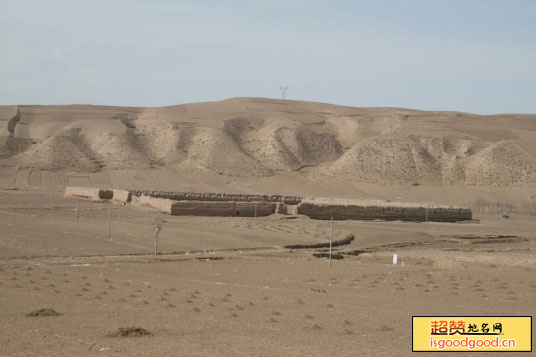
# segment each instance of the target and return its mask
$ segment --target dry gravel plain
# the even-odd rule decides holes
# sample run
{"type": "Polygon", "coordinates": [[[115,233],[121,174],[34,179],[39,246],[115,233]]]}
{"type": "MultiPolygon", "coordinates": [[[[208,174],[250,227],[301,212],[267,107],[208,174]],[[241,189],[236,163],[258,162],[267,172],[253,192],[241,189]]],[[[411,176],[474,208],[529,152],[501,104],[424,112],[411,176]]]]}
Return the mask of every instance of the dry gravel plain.
{"type": "Polygon", "coordinates": [[[329,222],[279,216],[260,218],[175,217],[165,215],[159,242],[160,256],[153,256],[155,213],[145,209],[112,205],[111,238],[107,236],[108,204],[79,201],[79,220],[75,221],[75,200],[36,192],[1,191],[0,199],[0,355],[11,356],[34,355],[170,355],[393,355],[411,355],[411,315],[533,315],[536,308],[535,216],[513,216],[507,220],[496,214],[476,215],[478,223],[436,223],[341,221],[335,223],[335,241],[354,234],[355,240],[334,250],[344,259],[334,260],[330,269],[326,258],[317,258],[325,249],[287,249],[284,245],[325,243],[329,238],[329,222]],[[151,334],[137,337],[117,336],[118,329],[139,326],[151,334]],[[28,313],[45,308],[53,309],[60,315],[28,317],[28,313]],[[398,253],[403,266],[390,264],[392,253],[398,253]]]}

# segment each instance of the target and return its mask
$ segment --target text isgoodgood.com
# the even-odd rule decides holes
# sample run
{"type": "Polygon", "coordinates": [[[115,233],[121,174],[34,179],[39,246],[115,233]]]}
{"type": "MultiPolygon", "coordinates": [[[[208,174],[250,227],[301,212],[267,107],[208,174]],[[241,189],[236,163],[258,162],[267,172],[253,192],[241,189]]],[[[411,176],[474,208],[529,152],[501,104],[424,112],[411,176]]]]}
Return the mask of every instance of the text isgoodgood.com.
{"type": "Polygon", "coordinates": [[[459,348],[467,348],[471,349],[486,348],[516,348],[516,339],[504,339],[502,340],[497,337],[493,339],[476,339],[467,337],[464,339],[440,339],[430,338],[430,347],[436,349],[459,348]]]}

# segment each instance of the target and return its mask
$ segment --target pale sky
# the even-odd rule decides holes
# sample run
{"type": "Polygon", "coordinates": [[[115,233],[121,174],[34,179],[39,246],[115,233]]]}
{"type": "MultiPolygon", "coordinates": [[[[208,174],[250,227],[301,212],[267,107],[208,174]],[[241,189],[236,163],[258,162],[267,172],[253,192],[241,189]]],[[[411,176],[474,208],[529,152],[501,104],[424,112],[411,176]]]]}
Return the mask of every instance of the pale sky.
{"type": "Polygon", "coordinates": [[[367,1],[263,0],[236,1],[108,0],[0,0],[0,104],[79,104],[157,106],[224,99],[238,96],[279,98],[279,85],[288,86],[287,98],[354,106],[377,106],[490,113],[536,113],[536,0],[371,0],[367,1]]]}

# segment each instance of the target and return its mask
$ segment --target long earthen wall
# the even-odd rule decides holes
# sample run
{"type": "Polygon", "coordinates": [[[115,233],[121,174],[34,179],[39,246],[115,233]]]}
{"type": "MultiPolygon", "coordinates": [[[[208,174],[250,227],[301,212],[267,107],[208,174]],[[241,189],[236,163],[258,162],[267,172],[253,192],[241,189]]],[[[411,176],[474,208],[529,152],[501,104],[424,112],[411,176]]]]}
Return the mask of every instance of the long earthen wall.
{"type": "Polygon", "coordinates": [[[161,191],[131,191],[133,196],[141,197],[142,195],[158,198],[162,198],[180,201],[221,201],[244,202],[257,202],[261,201],[266,202],[281,202],[292,205],[300,203],[303,197],[297,196],[273,195],[234,194],[216,193],[167,192],[161,191]]]}
{"type": "Polygon", "coordinates": [[[276,203],[268,202],[241,202],[219,201],[174,201],[171,208],[171,215],[178,215],[203,216],[211,216],[230,217],[228,216],[244,217],[267,216],[275,213],[276,207],[276,203]]]}
{"type": "Polygon", "coordinates": [[[175,215],[208,216],[238,216],[249,217],[270,215],[275,213],[282,214],[301,214],[314,219],[359,220],[372,220],[437,221],[450,222],[468,220],[472,220],[472,210],[465,208],[402,202],[316,198],[305,198],[297,196],[233,194],[217,193],[201,193],[144,191],[100,190],[96,188],[73,187],[66,187],[65,196],[87,197],[94,200],[111,199],[113,194],[113,199],[125,204],[134,196],[136,202],[143,206],[151,207],[168,214],[175,215]]]}
{"type": "Polygon", "coordinates": [[[373,220],[377,219],[386,220],[421,221],[435,221],[452,222],[472,219],[472,210],[465,208],[447,206],[441,206],[423,205],[412,203],[375,201],[361,201],[345,200],[305,198],[297,207],[297,213],[308,216],[314,219],[327,219],[344,220],[348,219],[355,220],[373,220]]]}

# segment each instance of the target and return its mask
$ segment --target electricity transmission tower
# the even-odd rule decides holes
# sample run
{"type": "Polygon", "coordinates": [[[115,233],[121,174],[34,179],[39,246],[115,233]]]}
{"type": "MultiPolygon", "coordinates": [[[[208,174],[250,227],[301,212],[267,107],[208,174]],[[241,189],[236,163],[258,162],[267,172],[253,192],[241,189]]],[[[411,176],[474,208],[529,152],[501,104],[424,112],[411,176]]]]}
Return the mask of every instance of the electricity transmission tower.
{"type": "Polygon", "coordinates": [[[281,99],[284,100],[286,99],[286,94],[288,87],[284,87],[280,86],[279,89],[280,87],[281,95],[281,99]]]}

